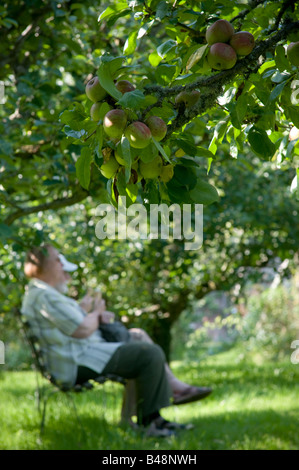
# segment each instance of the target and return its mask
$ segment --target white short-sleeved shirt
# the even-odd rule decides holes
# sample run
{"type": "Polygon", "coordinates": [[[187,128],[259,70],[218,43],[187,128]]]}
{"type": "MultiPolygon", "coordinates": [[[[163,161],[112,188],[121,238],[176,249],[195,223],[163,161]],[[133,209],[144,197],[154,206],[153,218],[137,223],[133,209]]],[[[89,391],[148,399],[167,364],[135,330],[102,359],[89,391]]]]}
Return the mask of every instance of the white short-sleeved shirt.
{"type": "Polygon", "coordinates": [[[86,314],[76,301],[62,294],[46,283],[37,279],[32,279],[27,287],[23,301],[21,311],[28,321],[32,332],[38,339],[41,348],[48,372],[54,377],[56,382],[65,386],[73,386],[77,376],[77,369],[79,365],[89,367],[100,374],[114,353],[122,343],[111,343],[104,340],[99,330],[93,333],[88,338],[78,339],[71,336],[82,322],[86,314]]]}

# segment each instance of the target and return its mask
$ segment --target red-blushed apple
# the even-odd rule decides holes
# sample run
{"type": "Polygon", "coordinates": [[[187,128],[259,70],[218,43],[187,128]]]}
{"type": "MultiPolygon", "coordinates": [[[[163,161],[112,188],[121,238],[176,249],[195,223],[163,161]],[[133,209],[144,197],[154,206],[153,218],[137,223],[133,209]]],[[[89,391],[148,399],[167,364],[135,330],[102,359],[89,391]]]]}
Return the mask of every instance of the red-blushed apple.
{"type": "Polygon", "coordinates": [[[167,132],[167,126],[164,121],[164,120],[156,116],[150,116],[145,122],[145,123],[148,127],[149,128],[152,135],[156,140],[157,141],[161,141],[165,136],[167,132]]]}
{"type": "Polygon", "coordinates": [[[158,155],[155,159],[150,162],[146,163],[142,161],[140,161],[139,165],[139,169],[142,176],[146,179],[154,179],[160,176],[163,166],[163,162],[160,156],[158,155]]]}
{"type": "Polygon", "coordinates": [[[211,68],[218,70],[224,70],[231,69],[236,64],[237,58],[236,52],[234,50],[230,45],[222,43],[216,43],[211,46],[209,51],[207,57],[208,62],[211,68]]]}
{"type": "Polygon", "coordinates": [[[125,136],[128,140],[131,146],[134,148],[142,149],[148,146],[150,142],[152,137],[151,132],[148,126],[142,122],[140,121],[135,121],[126,128],[125,132],[125,136]]]}
{"type": "Polygon", "coordinates": [[[101,165],[100,169],[102,174],[108,179],[112,178],[115,174],[117,170],[119,167],[119,165],[115,158],[113,156],[109,156],[111,157],[101,165]]]}
{"type": "Polygon", "coordinates": [[[212,45],[216,43],[225,43],[229,41],[231,37],[234,33],[234,28],[231,23],[226,20],[221,19],[216,21],[216,22],[209,26],[206,32],[206,38],[208,45],[212,45]]]}
{"type": "Polygon", "coordinates": [[[200,92],[197,90],[194,90],[190,91],[183,91],[178,94],[175,99],[176,104],[179,105],[180,103],[184,103],[187,108],[194,106],[198,101],[200,97],[200,92]]]}
{"type": "Polygon", "coordinates": [[[289,133],[289,140],[292,141],[298,139],[299,139],[299,130],[298,128],[294,126],[294,128],[293,126],[289,133]]]}
{"type": "Polygon", "coordinates": [[[98,77],[94,77],[86,83],[85,91],[87,96],[91,101],[95,102],[103,100],[107,94],[106,90],[101,86],[98,77]]]}
{"type": "Polygon", "coordinates": [[[127,122],[127,115],[123,110],[119,109],[113,109],[108,111],[103,120],[103,127],[106,134],[110,137],[115,139],[119,139],[123,135],[127,122]]]}
{"type": "Polygon", "coordinates": [[[254,37],[251,33],[244,31],[239,31],[241,32],[234,33],[230,40],[230,44],[231,46],[235,51],[237,55],[241,56],[245,56],[249,55],[252,51],[255,45],[255,42],[254,37]]]}
{"type": "Polygon", "coordinates": [[[133,91],[135,90],[135,86],[130,82],[127,80],[119,80],[115,85],[116,87],[122,94],[133,91]]]}
{"type": "Polygon", "coordinates": [[[293,42],[288,45],[287,51],[287,55],[288,59],[292,65],[299,66],[299,41],[297,42],[293,42]]]}

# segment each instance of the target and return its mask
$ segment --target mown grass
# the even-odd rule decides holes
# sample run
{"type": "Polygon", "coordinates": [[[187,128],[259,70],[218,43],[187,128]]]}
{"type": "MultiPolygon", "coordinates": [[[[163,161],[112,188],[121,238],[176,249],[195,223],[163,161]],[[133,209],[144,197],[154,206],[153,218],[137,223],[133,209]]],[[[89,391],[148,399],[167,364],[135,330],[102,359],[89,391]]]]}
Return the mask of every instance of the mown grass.
{"type": "Polygon", "coordinates": [[[172,367],[178,376],[191,383],[214,386],[213,394],[203,401],[178,407],[173,407],[163,410],[163,416],[168,419],[184,422],[192,422],[195,426],[194,430],[181,432],[178,436],[165,439],[146,438],[141,434],[127,427],[119,426],[122,386],[115,384],[105,384],[92,391],[73,395],[84,432],[77,422],[72,406],[65,394],[60,393],[52,396],[49,401],[45,431],[41,437],[39,432],[40,416],[37,410],[35,395],[36,377],[33,371],[16,372],[4,371],[0,372],[0,418],[1,422],[0,449],[58,449],[147,450],[177,450],[244,449],[292,450],[299,449],[298,423],[299,419],[299,365],[291,364],[289,359],[279,363],[270,362],[258,364],[252,360],[244,357],[237,348],[209,357],[200,363],[184,364],[180,362],[173,363],[172,367]]]}

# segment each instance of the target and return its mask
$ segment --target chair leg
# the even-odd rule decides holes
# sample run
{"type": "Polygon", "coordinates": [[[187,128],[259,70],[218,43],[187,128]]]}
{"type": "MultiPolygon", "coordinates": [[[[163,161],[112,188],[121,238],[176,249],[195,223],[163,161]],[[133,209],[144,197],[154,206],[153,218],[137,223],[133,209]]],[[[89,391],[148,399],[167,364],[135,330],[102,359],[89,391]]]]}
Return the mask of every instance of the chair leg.
{"type": "MultiPolygon", "coordinates": [[[[41,415],[40,430],[40,434],[42,437],[45,427],[46,413],[48,401],[52,396],[61,391],[58,389],[47,394],[43,391],[39,396],[40,396],[40,405],[41,405],[42,402],[42,410],[41,407],[39,408],[42,416],[41,415]]],[[[74,413],[77,421],[82,432],[85,434],[85,430],[78,413],[74,398],[73,399],[72,392],[65,392],[62,394],[66,395],[67,400],[71,402],[74,413]]]]}
{"type": "Polygon", "coordinates": [[[69,393],[67,393],[67,398],[71,401],[74,412],[75,415],[80,428],[84,435],[86,434],[84,427],[78,413],[74,398],[73,397],[71,392],[69,393]]]}
{"type": "Polygon", "coordinates": [[[49,400],[54,394],[59,392],[59,390],[54,390],[47,394],[43,391],[41,396],[42,406],[41,415],[40,431],[40,435],[42,436],[45,426],[46,414],[47,404],[49,400]]]}

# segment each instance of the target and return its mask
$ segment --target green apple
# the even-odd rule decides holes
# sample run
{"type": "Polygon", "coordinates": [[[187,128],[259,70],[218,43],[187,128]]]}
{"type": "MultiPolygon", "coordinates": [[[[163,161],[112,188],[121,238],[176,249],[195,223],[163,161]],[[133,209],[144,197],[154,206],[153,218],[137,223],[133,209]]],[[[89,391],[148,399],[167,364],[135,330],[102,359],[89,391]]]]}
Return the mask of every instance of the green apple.
{"type": "Polygon", "coordinates": [[[216,43],[224,43],[228,42],[234,33],[234,28],[231,23],[230,23],[226,20],[221,19],[216,21],[216,22],[209,26],[206,32],[206,38],[208,45],[212,45],[216,43]]]}
{"type": "MultiPolygon", "coordinates": [[[[115,150],[114,154],[115,158],[119,164],[124,166],[125,165],[125,161],[122,148],[120,144],[118,144],[115,150]]],[[[134,162],[138,162],[137,161],[139,157],[137,153],[134,157],[133,152],[131,152],[131,157],[133,161],[134,162]]],[[[133,169],[133,166],[133,162],[132,167],[133,169]]]]}
{"type": "Polygon", "coordinates": [[[229,44],[231,45],[231,46],[235,51],[237,55],[242,56],[246,56],[250,54],[253,49],[255,45],[255,42],[254,37],[251,33],[244,31],[239,31],[241,32],[234,33],[230,40],[229,44]]]}
{"type": "Polygon", "coordinates": [[[186,155],[186,153],[183,149],[179,148],[175,153],[175,156],[178,158],[180,158],[186,155]]]}
{"type": "Polygon", "coordinates": [[[139,169],[142,176],[146,179],[154,179],[160,176],[163,166],[163,162],[160,156],[158,155],[155,159],[148,163],[144,163],[143,161],[140,161],[139,165],[139,169]]]}
{"type": "Polygon", "coordinates": [[[108,179],[112,178],[115,174],[117,170],[119,167],[119,165],[115,158],[113,156],[109,156],[111,157],[101,165],[100,169],[102,174],[108,179]]]}
{"type": "Polygon", "coordinates": [[[106,90],[101,86],[98,77],[94,77],[86,84],[85,91],[87,96],[91,101],[95,102],[103,100],[107,94],[106,90]]]}
{"type": "Polygon", "coordinates": [[[293,42],[288,45],[287,52],[287,56],[289,60],[292,65],[299,66],[299,41],[297,42],[293,42]]]}
{"type": "Polygon", "coordinates": [[[224,70],[231,69],[236,64],[237,60],[237,56],[235,51],[230,45],[222,43],[216,43],[211,46],[209,51],[207,57],[208,62],[211,68],[218,70],[224,70]]]}
{"type": "Polygon", "coordinates": [[[160,180],[166,183],[170,181],[172,178],[174,174],[174,169],[173,165],[169,164],[164,166],[163,165],[160,175],[160,180]]]}
{"type": "Polygon", "coordinates": [[[130,82],[127,80],[119,80],[115,85],[118,90],[123,94],[130,92],[135,90],[135,86],[130,82]]]}
{"type": "Polygon", "coordinates": [[[111,108],[108,103],[104,102],[97,102],[93,104],[90,109],[90,115],[92,120],[97,122],[105,116],[105,115],[111,108]]]}
{"type": "Polygon", "coordinates": [[[200,97],[200,92],[197,90],[194,90],[190,91],[183,91],[178,94],[175,99],[176,104],[179,105],[180,103],[184,103],[187,108],[194,106],[198,101],[200,97]]]}
{"type": "Polygon", "coordinates": [[[127,123],[127,116],[124,110],[118,109],[113,109],[108,111],[104,118],[103,123],[103,127],[106,134],[110,137],[116,139],[120,139],[123,134],[125,128],[127,123]]]}
{"type": "Polygon", "coordinates": [[[141,149],[146,147],[148,146],[150,142],[152,137],[151,132],[148,126],[142,122],[138,121],[135,121],[126,128],[125,132],[125,136],[128,140],[130,144],[133,148],[137,148],[141,149]]]}
{"type": "Polygon", "coordinates": [[[148,127],[149,128],[152,135],[156,140],[157,141],[161,141],[165,136],[167,132],[167,126],[164,121],[164,120],[156,116],[150,116],[145,122],[148,127]]]}

